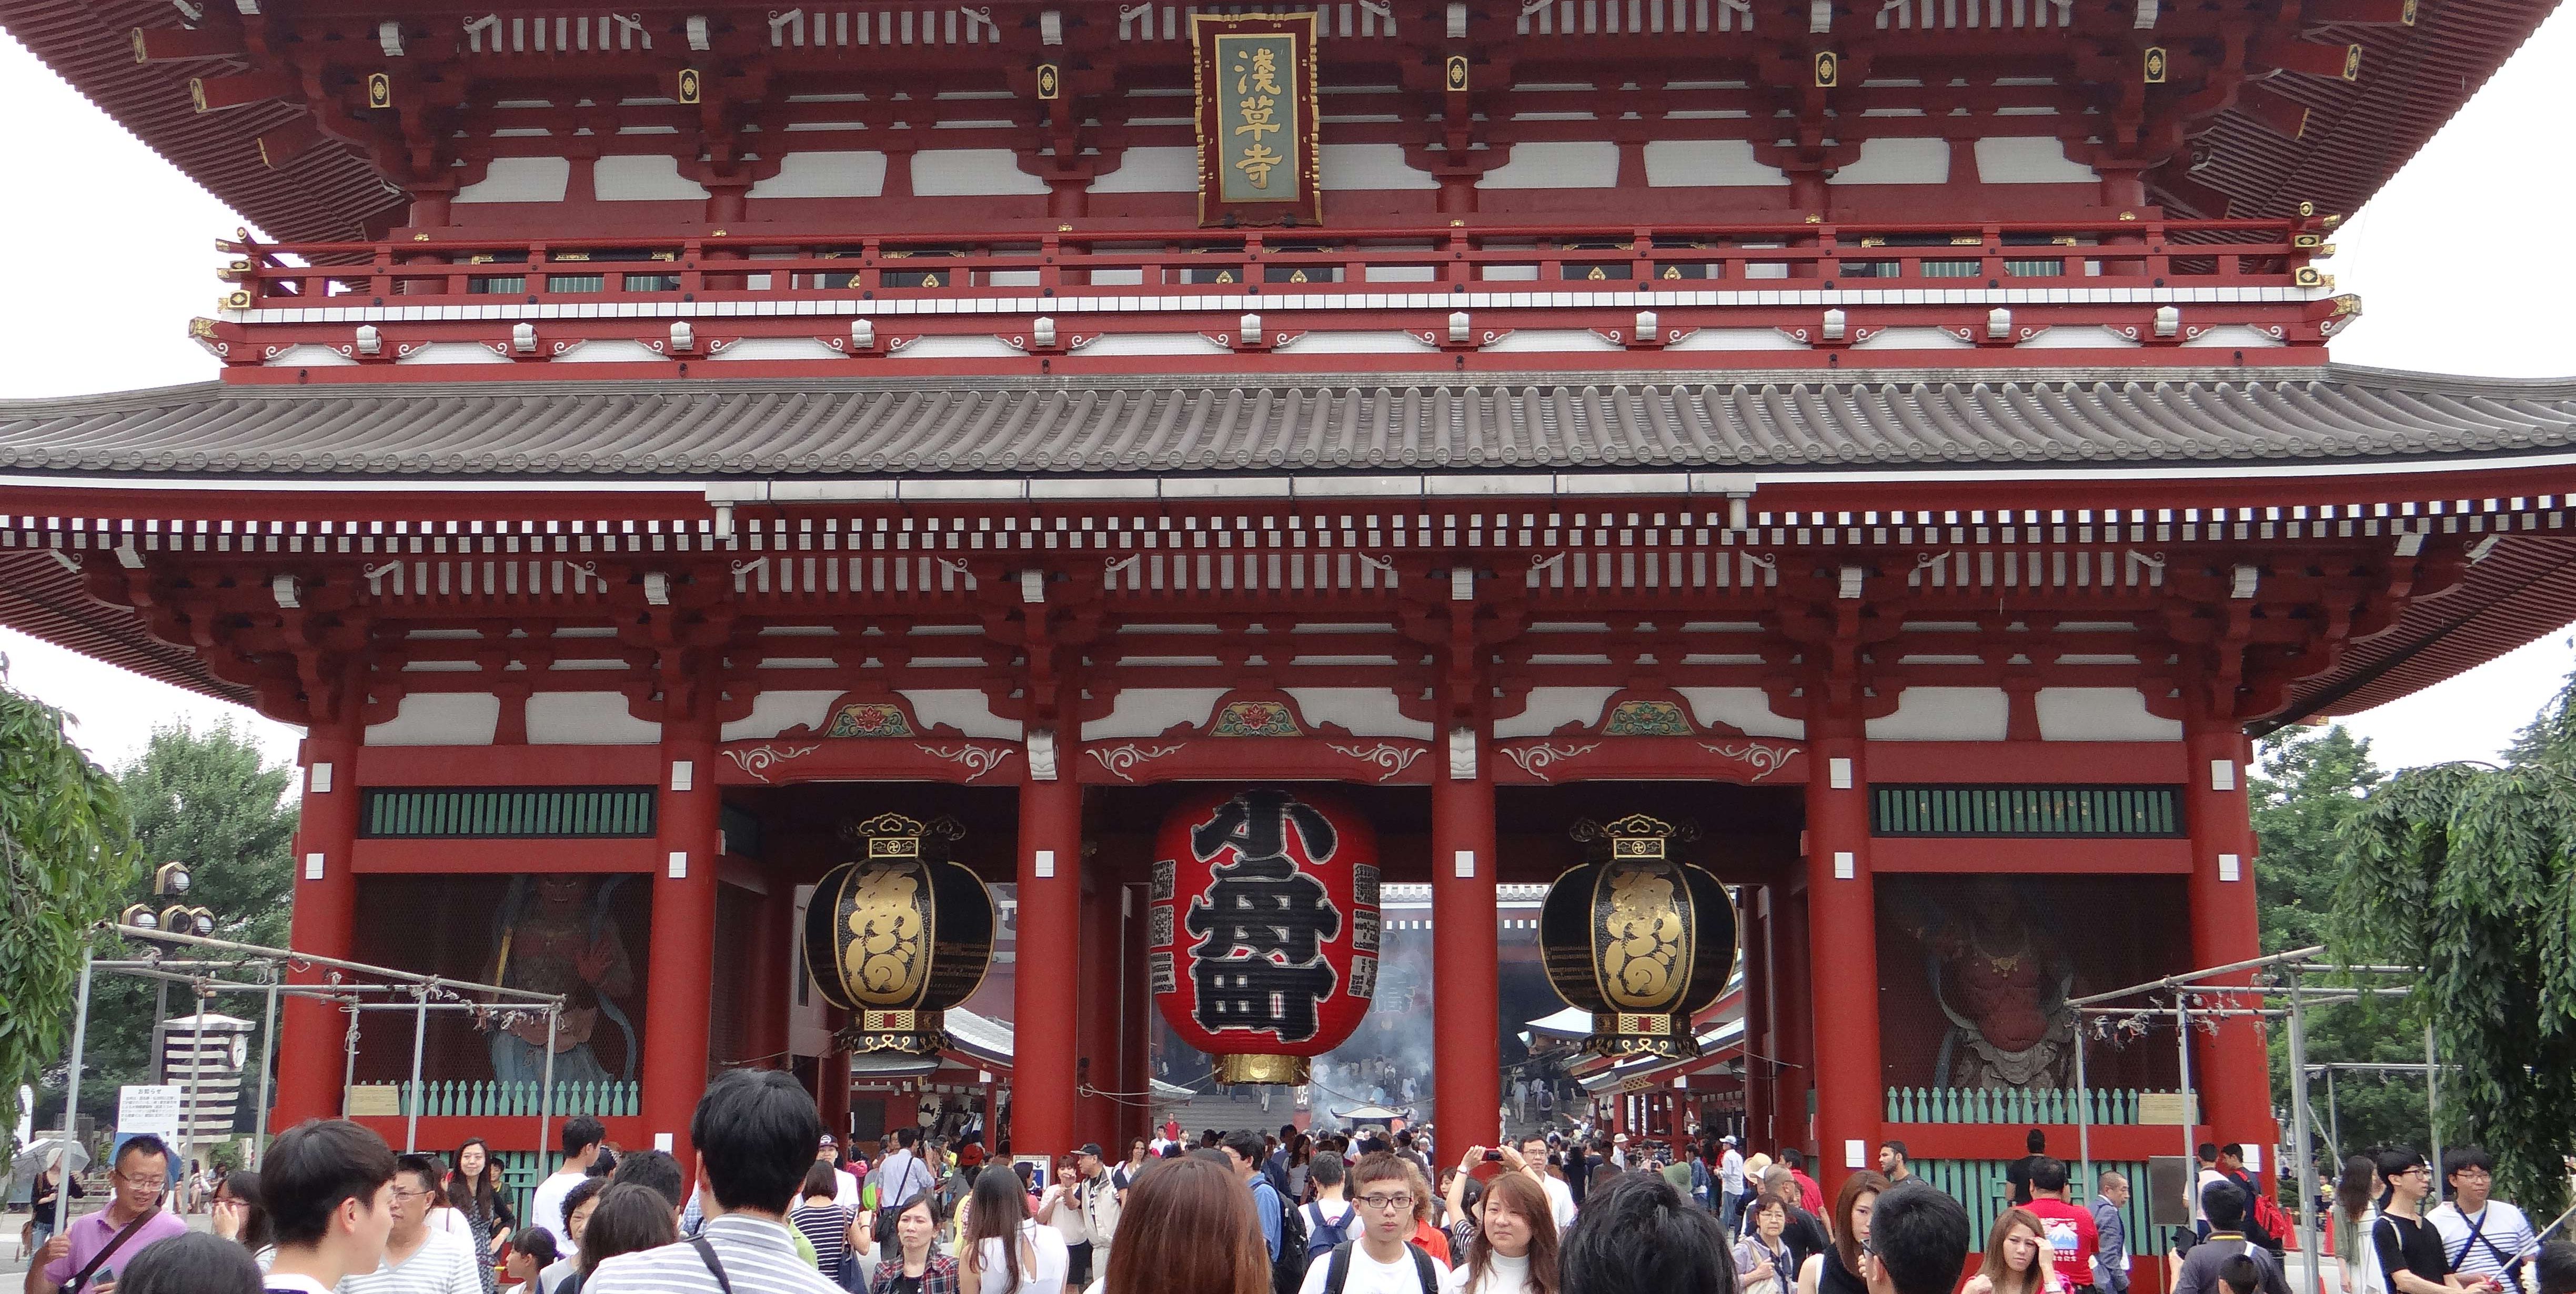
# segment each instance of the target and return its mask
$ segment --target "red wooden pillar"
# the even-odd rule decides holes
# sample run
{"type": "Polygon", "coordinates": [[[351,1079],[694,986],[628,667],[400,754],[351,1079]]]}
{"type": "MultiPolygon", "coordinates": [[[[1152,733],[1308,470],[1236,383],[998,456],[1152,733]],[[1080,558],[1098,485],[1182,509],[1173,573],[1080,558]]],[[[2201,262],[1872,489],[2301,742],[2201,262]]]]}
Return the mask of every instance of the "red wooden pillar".
{"type": "MultiPolygon", "coordinates": [[[[836,1048],[817,1059],[816,1097],[819,1117],[823,1127],[837,1138],[848,1138],[852,1097],[850,1053],[836,1048]]],[[[826,1025],[836,1034],[849,1023],[849,1013],[835,1008],[826,1008],[826,1025]]]]}
{"type": "Polygon", "coordinates": [[[640,1107],[647,1131],[658,1142],[666,1133],[683,1168],[695,1172],[686,1130],[708,1079],[709,1023],[720,846],[720,797],[715,781],[716,741],[713,723],[666,720],[661,748],[663,782],[657,839],[661,864],[654,877],[650,919],[652,946],[645,1000],[640,1107]]]}
{"type": "MultiPolygon", "coordinates": [[[[1124,923],[1120,918],[1118,886],[1096,877],[1092,890],[1082,897],[1081,994],[1077,1069],[1082,1082],[1096,1093],[1124,1092],[1118,1077],[1124,923]]],[[[1078,1142],[1097,1142],[1106,1150],[1117,1137],[1117,1103],[1111,1096],[1093,1095],[1080,1099],[1075,1131],[1078,1142]]]]}
{"type": "Polygon", "coordinates": [[[1017,964],[1014,969],[1013,1150],[1016,1155],[1062,1155],[1077,1147],[1077,1022],[1080,976],[1082,803],[1080,785],[1068,779],[1022,783],[1019,820],[1017,964]]]}
{"type": "Polygon", "coordinates": [[[769,891],[760,897],[753,946],[744,952],[754,960],[747,982],[743,1032],[745,1058],[760,1068],[788,1069],[789,1025],[788,1016],[793,998],[790,958],[801,933],[793,929],[793,892],[782,877],[768,877],[769,891]]]}
{"type": "MultiPolygon", "coordinates": [[[[1152,1011],[1140,932],[1135,941],[1139,946],[1128,950],[1121,960],[1119,977],[1122,1006],[1119,1036],[1118,1091],[1135,1094],[1119,1106],[1117,1149],[1123,1159],[1128,1141],[1138,1138],[1151,1139],[1149,1031],[1152,1011]]],[[[1119,886],[1121,916],[1131,921],[1143,905],[1135,887],[1119,886]]]]}
{"type": "MultiPolygon", "coordinates": [[[[2193,969],[2250,960],[2261,955],[2253,868],[2256,848],[2245,785],[2251,762],[2250,744],[2234,721],[2195,717],[2188,722],[2185,810],[2194,853],[2189,889],[2193,969]]],[[[2192,1078],[2201,1095],[2201,1120],[2212,1129],[2212,1141],[2276,1145],[2265,1037],[2255,1019],[2223,1019],[2215,1036],[2199,1034],[2192,1078]]],[[[2250,984],[2250,972],[2237,972],[2209,981],[2213,986],[2250,984]]],[[[2235,1005],[2261,1005],[2251,997],[2235,1005]]]]}
{"type": "Polygon", "coordinates": [[[1775,984],[1773,996],[1776,1068],[1771,1095],[1773,1144],[1763,1147],[1776,1157],[1780,1147],[1810,1148],[1809,1092],[1813,1081],[1811,1014],[1816,1004],[1808,955],[1809,939],[1806,892],[1803,885],[1795,888],[1784,886],[1772,892],[1774,924],[1771,955],[1775,984]]]}
{"type": "MultiPolygon", "coordinates": [[[[350,958],[357,891],[350,861],[359,824],[358,753],[362,743],[363,723],[353,716],[347,723],[314,727],[300,748],[304,787],[294,844],[295,874],[289,946],[298,951],[342,959],[350,958]]],[[[276,1096],[270,1127],[276,1133],[309,1118],[331,1118],[341,1114],[347,1016],[325,1002],[289,996],[282,1001],[276,1096]]],[[[289,972],[293,983],[319,983],[322,974],[310,969],[289,972]]]]}
{"type": "Polygon", "coordinates": [[[1443,1147],[1491,1146],[1499,1139],[1501,1091],[1494,788],[1480,759],[1476,779],[1440,778],[1431,787],[1432,909],[1434,944],[1434,1121],[1443,1147]]]}
{"type": "Polygon", "coordinates": [[[1870,864],[1866,748],[1859,720],[1843,722],[1811,720],[1807,801],[1808,957],[1812,995],[1816,1149],[1820,1162],[1813,1174],[1829,1196],[1850,1171],[1871,1164],[1883,1113],[1874,893],[1870,864]]]}
{"type": "Polygon", "coordinates": [[[1771,886],[1747,886],[1743,920],[1742,957],[1745,970],[1744,1127],[1740,1148],[1748,1157],[1756,1148],[1773,1146],[1773,1089],[1777,1053],[1771,996],[1774,984],[1770,966],[1774,904],[1771,886]]]}

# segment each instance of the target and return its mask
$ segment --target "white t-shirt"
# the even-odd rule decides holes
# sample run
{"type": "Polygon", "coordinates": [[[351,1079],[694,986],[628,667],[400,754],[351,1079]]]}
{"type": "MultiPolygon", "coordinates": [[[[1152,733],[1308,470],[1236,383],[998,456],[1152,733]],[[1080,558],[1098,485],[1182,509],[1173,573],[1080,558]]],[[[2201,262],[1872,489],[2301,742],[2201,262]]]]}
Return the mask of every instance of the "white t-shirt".
{"type": "MultiPolygon", "coordinates": [[[[1472,1294],[1526,1294],[1533,1289],[1529,1279],[1529,1260],[1525,1255],[1516,1259],[1497,1253],[1491,1257],[1491,1270],[1484,1281],[1473,1286],[1472,1294]]],[[[1468,1294],[1475,1272],[1472,1266],[1462,1265],[1448,1271],[1441,1281],[1440,1288],[1444,1294],[1468,1294]]]]}
{"type": "Polygon", "coordinates": [[[852,1173],[836,1166],[834,1169],[837,1185],[833,1203],[854,1213],[861,1211],[860,1189],[858,1178],[852,1173]]]}
{"type": "Polygon", "coordinates": [[[1575,1219],[1576,1209],[1570,1188],[1566,1182],[1554,1176],[1545,1176],[1541,1183],[1543,1191],[1550,1204],[1554,1224],[1561,1234],[1570,1228],[1575,1219]]]}
{"type": "Polygon", "coordinates": [[[2446,1259],[2454,1271],[2479,1276],[2498,1276],[2505,1265],[2495,1257],[2499,1251],[2509,1259],[2530,1251],[2536,1243],[2527,1217],[2515,1204],[2491,1199],[2483,1209],[2475,1240],[2471,1239],[2472,1221],[2453,1203],[2444,1203],[2425,1215],[2442,1237],[2446,1259]]]}
{"type": "MultiPolygon", "coordinates": [[[[1353,1244],[1343,1294],[1423,1294],[1411,1251],[1404,1254],[1394,1264],[1381,1263],[1369,1256],[1363,1244],[1353,1244]]],[[[1327,1287],[1331,1264],[1329,1255],[1319,1255],[1308,1266],[1299,1294],[1322,1294],[1327,1287]]],[[[1436,1289],[1445,1279],[1450,1269],[1435,1257],[1425,1257],[1434,1274],[1436,1289]]]]}
{"type": "Polygon", "coordinates": [[[570,1254],[573,1250],[572,1238],[567,1235],[563,1209],[564,1197],[585,1175],[579,1170],[552,1174],[541,1180],[532,1195],[527,1224],[547,1231],[555,1237],[560,1252],[570,1254]]]}
{"type": "Polygon", "coordinates": [[[399,1266],[391,1266],[384,1257],[372,1273],[347,1276],[339,1283],[338,1294],[481,1294],[480,1278],[470,1244],[440,1230],[430,1229],[421,1247],[399,1266]]]}
{"type": "Polygon", "coordinates": [[[967,1294],[1062,1294],[1069,1269],[1069,1252],[1060,1234],[1053,1228],[1030,1221],[1022,1223],[1021,1234],[1035,1250],[1036,1264],[1021,1266],[1019,1285],[1010,1286],[1002,1242],[997,1236],[980,1242],[978,1254],[981,1289],[967,1294]]]}

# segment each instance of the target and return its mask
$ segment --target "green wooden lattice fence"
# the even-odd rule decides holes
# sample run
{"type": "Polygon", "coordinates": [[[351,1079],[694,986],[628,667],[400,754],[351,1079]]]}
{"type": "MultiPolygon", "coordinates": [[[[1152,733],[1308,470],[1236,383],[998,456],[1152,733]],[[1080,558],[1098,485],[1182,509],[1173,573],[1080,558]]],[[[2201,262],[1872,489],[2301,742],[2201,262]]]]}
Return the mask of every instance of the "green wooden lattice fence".
{"type": "MultiPolygon", "coordinates": [[[[1966,1206],[1971,1222],[1971,1253],[1982,1250],[1997,1218],[2009,1207],[2010,1190],[2006,1175],[2010,1160],[1954,1160],[1914,1159],[1909,1166],[1925,1182],[1952,1195],[1966,1206]]],[[[2132,1252],[2140,1258],[2159,1257],[2167,1250],[2165,1239],[2147,1226],[2146,1166],[2143,1162],[2094,1159],[2092,1180],[2081,1180],[2082,1166],[2073,1146],[2050,1145],[2051,1152],[2063,1156],[2068,1163],[2070,1200],[2089,1209],[2101,1171],[2118,1171],[2134,1186],[2129,1204],[2122,1212],[2132,1252]]],[[[2136,1273],[2141,1281],[2152,1273],[2136,1273]]]]}
{"type": "Polygon", "coordinates": [[[2172,837],[2181,835],[2177,788],[2172,786],[1872,784],[1873,834],[1897,837],[2172,837]]]}
{"type": "Polygon", "coordinates": [[[655,793],[653,787],[465,788],[373,788],[365,791],[361,835],[376,838],[512,838],[649,837],[655,833],[655,793]]]}
{"type": "Polygon", "coordinates": [[[1890,1122],[1949,1124],[2056,1124],[2137,1125],[2141,1097],[2152,1094],[2136,1089],[2087,1089],[2081,1108],[2074,1090],[2038,1091],[1974,1088],[1899,1088],[1887,1089],[1885,1118],[1890,1122]],[[2078,1119],[2079,1107],[2087,1117],[2078,1119]]]}

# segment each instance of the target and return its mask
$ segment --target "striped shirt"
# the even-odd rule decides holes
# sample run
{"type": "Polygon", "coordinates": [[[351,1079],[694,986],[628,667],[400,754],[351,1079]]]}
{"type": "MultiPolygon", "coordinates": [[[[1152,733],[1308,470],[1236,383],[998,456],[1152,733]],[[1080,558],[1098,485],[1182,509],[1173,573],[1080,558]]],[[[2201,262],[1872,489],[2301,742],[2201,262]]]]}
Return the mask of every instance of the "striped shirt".
{"type": "Polygon", "coordinates": [[[846,1250],[846,1233],[854,1214],[836,1203],[817,1206],[810,1205],[797,1208],[789,1216],[789,1221],[814,1248],[817,1268],[828,1276],[836,1272],[846,1250]]]}
{"type": "Polygon", "coordinates": [[[338,1294],[481,1294],[480,1277],[470,1244],[443,1230],[431,1229],[420,1247],[398,1266],[389,1264],[389,1254],[372,1273],[347,1275],[337,1287],[338,1294]]]}
{"type": "MultiPolygon", "coordinates": [[[[700,1233],[713,1248],[735,1294],[842,1294],[840,1285],[823,1277],[798,1254],[790,1229],[776,1222],[737,1213],[710,1218],[700,1233]]],[[[719,1286],[694,1245],[684,1242],[611,1258],[599,1264],[584,1284],[584,1294],[716,1294],[719,1286]]]]}

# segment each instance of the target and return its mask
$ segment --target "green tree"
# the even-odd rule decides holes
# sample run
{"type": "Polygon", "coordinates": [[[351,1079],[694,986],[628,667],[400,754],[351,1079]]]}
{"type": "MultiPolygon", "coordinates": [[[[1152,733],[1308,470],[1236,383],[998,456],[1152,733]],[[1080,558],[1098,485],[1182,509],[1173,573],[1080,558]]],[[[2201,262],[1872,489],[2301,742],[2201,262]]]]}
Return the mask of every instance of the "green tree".
{"type": "MultiPolygon", "coordinates": [[[[2340,867],[2340,832],[2363,811],[2366,796],[2385,780],[2370,758],[2370,744],[2337,725],[2326,729],[2286,728],[2262,739],[2257,772],[2249,784],[2259,851],[2256,881],[2264,953],[2279,952],[2326,943],[2340,867]]],[[[2347,1070],[2334,1076],[2330,1120],[2329,1085],[2321,1076],[2310,1092],[2320,1147],[2339,1132],[2331,1150],[2334,1161],[2377,1145],[2424,1143],[2426,1110],[2420,1077],[2347,1070]]],[[[2397,1004],[2365,1003],[2311,1007],[2307,1013],[2308,1059],[2312,1062],[2422,1062],[2421,1025],[2397,1004]]],[[[2287,1028],[2269,1031],[2275,1106],[2287,1110],[2291,1100],[2287,1028]]]]}
{"type": "Polygon", "coordinates": [[[7,686],[5,660],[0,660],[0,869],[0,1055],[0,1092],[11,1091],[63,1056],[88,927],[112,914],[137,871],[126,810],[116,783],[69,740],[66,714],[7,686]]]}
{"type": "MultiPolygon", "coordinates": [[[[290,923],[292,890],[291,840],[298,809],[286,796],[292,772],[284,763],[270,764],[248,731],[226,720],[200,731],[183,722],[155,727],[143,752],[117,773],[144,866],[121,902],[142,902],[157,909],[173,900],[151,895],[149,872],[163,862],[178,861],[189,867],[192,887],[181,903],[209,908],[217,922],[217,938],[284,947],[290,923]]],[[[113,1111],[119,1085],[151,1082],[156,982],[132,976],[101,976],[94,987],[81,1107],[105,1115],[113,1111]]],[[[207,1003],[209,1012],[259,1020],[263,1005],[256,995],[236,994],[207,1003]]],[[[99,936],[95,951],[101,958],[136,957],[142,948],[111,933],[99,936]]],[[[168,1007],[170,1018],[185,1018],[194,1010],[185,986],[173,984],[168,1007]]],[[[62,1093],[50,1085],[43,1098],[46,1110],[59,1109],[62,1093]]],[[[255,1099],[256,1080],[244,1085],[244,1100],[255,1099]]],[[[248,1044],[255,1059],[261,1043],[255,1033],[248,1044]]]]}
{"type": "Polygon", "coordinates": [[[2558,1212],[2566,1192],[2561,1156],[2576,1148],[2576,936],[2576,686],[2569,686],[2527,728],[2501,768],[2451,764],[2404,771],[2376,789],[2343,829],[2332,922],[2338,950],[2358,959],[2423,966],[2410,1000],[2421,1018],[2431,1020],[2443,1061],[2442,1130],[2446,1145],[2476,1141],[2498,1157],[2497,1193],[2544,1217],[2558,1212]]]}

